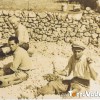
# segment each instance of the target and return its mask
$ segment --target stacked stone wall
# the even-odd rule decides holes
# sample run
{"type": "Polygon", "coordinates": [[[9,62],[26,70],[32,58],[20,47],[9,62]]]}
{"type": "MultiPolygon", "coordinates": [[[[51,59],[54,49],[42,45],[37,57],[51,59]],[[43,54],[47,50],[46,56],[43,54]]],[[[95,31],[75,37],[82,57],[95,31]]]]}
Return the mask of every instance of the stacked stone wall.
{"type": "Polygon", "coordinates": [[[85,11],[81,13],[77,14],[72,14],[60,13],[56,13],[46,12],[38,13],[31,11],[22,11],[18,10],[14,11],[0,10],[0,38],[6,39],[7,38],[14,33],[14,31],[8,19],[9,19],[9,17],[14,15],[20,18],[20,22],[27,27],[29,33],[30,39],[34,39],[36,41],[40,41],[55,42],[62,41],[69,42],[73,40],[77,40],[77,39],[81,40],[86,44],[93,43],[91,44],[95,45],[99,44],[100,38],[100,27],[99,29],[100,23],[100,16],[99,14],[92,11],[85,11]]]}

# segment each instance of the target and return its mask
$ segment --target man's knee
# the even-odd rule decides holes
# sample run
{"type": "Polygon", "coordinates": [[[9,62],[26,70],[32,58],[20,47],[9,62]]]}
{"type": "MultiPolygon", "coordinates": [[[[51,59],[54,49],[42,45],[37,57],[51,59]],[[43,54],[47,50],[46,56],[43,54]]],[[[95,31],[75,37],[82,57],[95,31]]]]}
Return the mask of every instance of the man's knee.
{"type": "Polygon", "coordinates": [[[39,88],[37,91],[37,94],[39,95],[42,94],[40,95],[50,94],[54,94],[55,92],[55,91],[52,86],[51,86],[47,84],[48,85],[41,87],[43,88],[39,88]]]}

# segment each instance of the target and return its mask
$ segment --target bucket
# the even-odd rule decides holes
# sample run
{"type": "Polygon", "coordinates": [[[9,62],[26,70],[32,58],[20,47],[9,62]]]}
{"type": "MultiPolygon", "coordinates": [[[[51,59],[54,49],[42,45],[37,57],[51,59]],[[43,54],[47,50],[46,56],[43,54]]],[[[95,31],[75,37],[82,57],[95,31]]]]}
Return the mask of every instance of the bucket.
{"type": "Polygon", "coordinates": [[[66,11],[67,11],[68,6],[66,4],[62,4],[61,6],[61,10],[65,12],[66,11]]]}

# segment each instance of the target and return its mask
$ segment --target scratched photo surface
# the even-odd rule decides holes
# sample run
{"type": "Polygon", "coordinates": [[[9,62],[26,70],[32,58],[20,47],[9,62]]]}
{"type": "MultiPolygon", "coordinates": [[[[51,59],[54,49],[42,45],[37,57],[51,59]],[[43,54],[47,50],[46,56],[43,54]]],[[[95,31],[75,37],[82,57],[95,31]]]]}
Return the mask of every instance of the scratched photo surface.
{"type": "Polygon", "coordinates": [[[100,13],[100,0],[0,0],[0,99],[70,99],[84,99],[82,98],[95,99],[100,98],[100,13]],[[19,42],[14,41],[15,38],[17,38],[19,42]],[[61,73],[64,72],[64,75],[61,73]]]}

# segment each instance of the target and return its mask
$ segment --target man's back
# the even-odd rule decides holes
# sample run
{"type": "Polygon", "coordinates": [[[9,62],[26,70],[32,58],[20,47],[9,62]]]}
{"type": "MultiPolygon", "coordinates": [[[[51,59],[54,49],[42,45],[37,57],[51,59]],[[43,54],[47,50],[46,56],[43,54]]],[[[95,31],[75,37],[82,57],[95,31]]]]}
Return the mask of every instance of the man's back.
{"type": "Polygon", "coordinates": [[[14,58],[13,65],[11,69],[15,70],[19,70],[17,69],[22,70],[27,70],[31,69],[32,65],[31,59],[30,59],[28,54],[27,51],[20,47],[18,47],[14,53],[14,58]]]}
{"type": "Polygon", "coordinates": [[[20,25],[19,23],[18,28],[15,32],[15,34],[18,38],[19,39],[19,43],[28,43],[29,41],[29,37],[28,32],[26,28],[26,27],[21,24],[20,25]]]}

